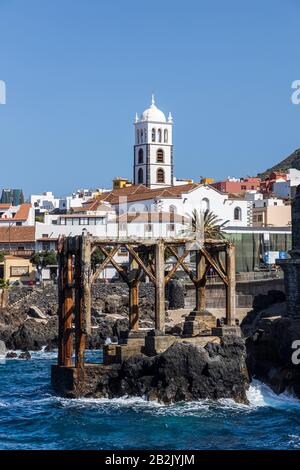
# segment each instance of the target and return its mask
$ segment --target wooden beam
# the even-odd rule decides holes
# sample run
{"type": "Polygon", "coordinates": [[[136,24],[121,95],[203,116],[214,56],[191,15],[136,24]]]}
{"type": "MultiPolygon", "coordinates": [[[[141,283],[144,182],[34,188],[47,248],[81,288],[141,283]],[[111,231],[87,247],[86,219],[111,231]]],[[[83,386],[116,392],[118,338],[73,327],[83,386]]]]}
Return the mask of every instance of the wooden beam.
{"type": "Polygon", "coordinates": [[[165,332],[165,289],[164,274],[165,262],[164,258],[165,248],[164,243],[161,241],[155,245],[155,269],[156,273],[155,296],[155,329],[163,333],[165,332]]]}
{"type": "Polygon", "coordinates": [[[145,273],[155,285],[156,282],[156,278],[153,275],[150,269],[148,269],[148,268],[143,261],[135,251],[130,245],[126,244],[125,246],[128,251],[132,257],[143,270],[145,273]]]}
{"type": "MultiPolygon", "coordinates": [[[[128,284],[129,282],[128,277],[123,268],[112,258],[111,257],[110,262],[116,270],[120,275],[124,281],[125,282],[128,284]]],[[[109,253],[103,246],[99,246],[99,247],[104,254],[108,257],[109,253]]]]}
{"type": "Polygon", "coordinates": [[[81,261],[82,251],[82,237],[76,237],[77,244],[77,248],[75,256],[75,310],[74,308],[75,316],[75,367],[79,369],[84,369],[84,359],[86,336],[84,327],[83,316],[83,296],[81,279],[82,275],[82,265],[81,261]]]}
{"type": "Polygon", "coordinates": [[[196,303],[195,310],[199,312],[205,311],[206,307],[206,277],[207,269],[205,257],[201,253],[198,249],[196,252],[196,273],[197,281],[195,285],[196,303]]]}
{"type": "Polygon", "coordinates": [[[193,283],[196,284],[194,283],[198,280],[197,279],[193,273],[186,265],[183,261],[181,261],[179,256],[173,247],[174,246],[168,246],[169,249],[175,258],[176,258],[180,265],[186,273],[190,278],[193,283]]]}
{"type": "Polygon", "coordinates": [[[228,245],[226,252],[226,266],[228,282],[226,286],[226,324],[230,326],[235,326],[236,302],[236,278],[235,255],[235,247],[232,245],[228,245]]]}
{"type": "Polygon", "coordinates": [[[129,284],[129,330],[138,331],[139,329],[139,304],[138,306],[139,300],[139,280],[135,279],[137,280],[132,280],[129,284]]]}
{"type": "Polygon", "coordinates": [[[167,284],[173,276],[181,264],[190,252],[189,250],[186,250],[177,260],[175,264],[165,277],[165,284],[167,284]]]}
{"type": "Polygon", "coordinates": [[[63,366],[64,364],[64,358],[63,335],[64,327],[63,320],[64,296],[64,266],[65,260],[64,249],[64,245],[60,238],[58,245],[58,365],[63,366]]]}
{"type": "Polygon", "coordinates": [[[73,341],[72,327],[73,323],[73,310],[74,306],[73,297],[73,276],[72,255],[66,249],[66,255],[67,259],[65,265],[64,286],[65,292],[63,308],[63,337],[64,359],[64,366],[68,367],[72,367],[73,341]]]}
{"type": "Polygon", "coordinates": [[[225,284],[226,285],[228,285],[228,281],[227,277],[223,272],[219,265],[218,264],[210,254],[203,246],[200,250],[205,257],[208,262],[213,268],[218,275],[225,284]]]}
{"type": "Polygon", "coordinates": [[[97,278],[98,278],[100,274],[111,261],[111,260],[115,255],[118,251],[119,247],[119,245],[118,245],[114,247],[111,252],[109,252],[107,257],[105,259],[92,275],[91,278],[91,283],[94,283],[97,278]]]}
{"type": "Polygon", "coordinates": [[[91,333],[91,239],[89,234],[84,234],[82,237],[81,260],[81,278],[82,300],[82,327],[86,335],[91,333]]]}

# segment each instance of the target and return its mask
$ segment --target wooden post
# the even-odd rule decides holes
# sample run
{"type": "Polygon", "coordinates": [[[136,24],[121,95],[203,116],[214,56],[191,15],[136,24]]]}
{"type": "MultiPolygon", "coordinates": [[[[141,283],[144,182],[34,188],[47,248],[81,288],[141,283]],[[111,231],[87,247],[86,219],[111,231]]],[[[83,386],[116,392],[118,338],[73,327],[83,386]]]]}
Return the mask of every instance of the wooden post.
{"type": "Polygon", "coordinates": [[[205,288],[206,280],[205,276],[206,268],[206,262],[205,257],[201,254],[200,250],[196,250],[196,276],[197,280],[195,284],[196,300],[196,305],[195,310],[199,312],[205,311],[206,307],[206,293],[205,288]]]}
{"type": "Polygon", "coordinates": [[[165,331],[165,289],[164,274],[165,268],[164,251],[164,244],[161,240],[155,246],[155,272],[156,276],[155,295],[155,329],[161,331],[163,334],[165,331]]]}
{"type": "Polygon", "coordinates": [[[64,357],[63,336],[64,327],[63,322],[63,318],[64,296],[64,265],[65,259],[64,248],[64,244],[61,244],[58,249],[58,324],[59,322],[58,329],[58,365],[64,365],[64,357]]]}
{"type": "Polygon", "coordinates": [[[138,331],[139,329],[139,309],[138,305],[139,289],[139,281],[137,280],[132,280],[129,284],[129,330],[138,331]]]}
{"type": "MultiPolygon", "coordinates": [[[[65,273],[64,280],[65,286],[64,290],[65,290],[63,310],[63,335],[64,357],[64,366],[68,367],[72,367],[73,341],[72,327],[73,323],[73,310],[74,306],[73,295],[73,268],[72,263],[73,261],[71,253],[67,252],[67,258],[65,266],[65,273]]],[[[68,239],[66,241],[68,244],[68,239]]]]}
{"type": "Polygon", "coordinates": [[[85,335],[83,326],[83,322],[82,299],[83,299],[81,282],[82,274],[81,270],[82,266],[81,262],[82,244],[82,237],[76,237],[76,244],[75,267],[75,367],[78,368],[83,369],[84,365],[85,339],[85,335]]]}
{"type": "Polygon", "coordinates": [[[139,331],[139,308],[138,304],[139,298],[139,283],[140,269],[137,263],[130,252],[129,255],[129,269],[128,276],[129,298],[129,331],[139,331]]]}
{"type": "Polygon", "coordinates": [[[236,300],[236,279],[235,256],[235,247],[231,244],[226,247],[226,267],[228,283],[226,287],[226,324],[229,326],[235,326],[236,300]]]}
{"type": "Polygon", "coordinates": [[[82,292],[82,327],[85,334],[91,334],[91,240],[90,235],[85,233],[82,237],[81,262],[81,270],[82,292]]]}

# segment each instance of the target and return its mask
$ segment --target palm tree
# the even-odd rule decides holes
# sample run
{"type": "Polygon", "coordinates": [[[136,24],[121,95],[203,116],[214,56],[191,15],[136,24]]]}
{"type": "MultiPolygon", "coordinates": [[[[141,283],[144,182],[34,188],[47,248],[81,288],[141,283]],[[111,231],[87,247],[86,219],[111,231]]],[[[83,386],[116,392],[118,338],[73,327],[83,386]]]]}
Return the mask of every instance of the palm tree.
{"type": "MultiPolygon", "coordinates": [[[[203,221],[204,229],[204,238],[207,239],[224,239],[225,237],[223,231],[226,225],[229,221],[229,220],[222,222],[222,220],[218,218],[218,216],[212,212],[208,210],[207,209],[204,213],[203,221]]],[[[194,218],[194,213],[193,216],[194,218]]]]}
{"type": "Polygon", "coordinates": [[[184,230],[184,235],[189,236],[193,236],[196,240],[217,239],[224,239],[225,237],[222,231],[226,225],[229,221],[227,220],[223,222],[219,219],[217,215],[212,212],[208,210],[204,212],[194,209],[192,213],[191,225],[190,229],[184,230]]]}

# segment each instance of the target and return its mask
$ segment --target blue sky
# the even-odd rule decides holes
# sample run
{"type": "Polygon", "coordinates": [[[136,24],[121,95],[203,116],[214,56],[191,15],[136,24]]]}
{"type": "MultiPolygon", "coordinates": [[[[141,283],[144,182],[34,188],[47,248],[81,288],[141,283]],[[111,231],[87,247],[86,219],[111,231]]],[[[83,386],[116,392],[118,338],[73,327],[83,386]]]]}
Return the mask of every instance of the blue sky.
{"type": "Polygon", "coordinates": [[[172,111],[174,119],[174,156],[176,177],[192,177],[197,181],[200,176],[222,177],[253,175],[279,161],[300,146],[300,107],[291,103],[291,83],[300,78],[299,19],[300,7],[298,0],[171,0],[144,2],[135,0],[0,0],[0,79],[7,83],[7,104],[0,107],[0,187],[22,187],[27,194],[51,189],[60,196],[80,187],[109,187],[114,176],[132,176],[133,123],[135,112],[141,113],[150,104],[151,92],[155,92],[158,106],[165,112],[172,111]]]}

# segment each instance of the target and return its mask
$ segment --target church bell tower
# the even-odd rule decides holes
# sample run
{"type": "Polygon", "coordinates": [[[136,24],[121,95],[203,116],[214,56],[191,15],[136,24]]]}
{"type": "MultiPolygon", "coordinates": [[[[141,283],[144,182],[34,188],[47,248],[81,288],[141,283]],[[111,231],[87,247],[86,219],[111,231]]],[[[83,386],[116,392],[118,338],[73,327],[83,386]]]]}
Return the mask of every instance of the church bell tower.
{"type": "Polygon", "coordinates": [[[136,114],[135,123],[134,168],[134,173],[133,177],[135,185],[142,184],[150,188],[157,188],[173,186],[173,156],[172,133],[173,118],[170,112],[167,120],[162,111],[157,108],[154,97],[152,94],[152,103],[150,108],[146,109],[140,117],[136,114]]]}

